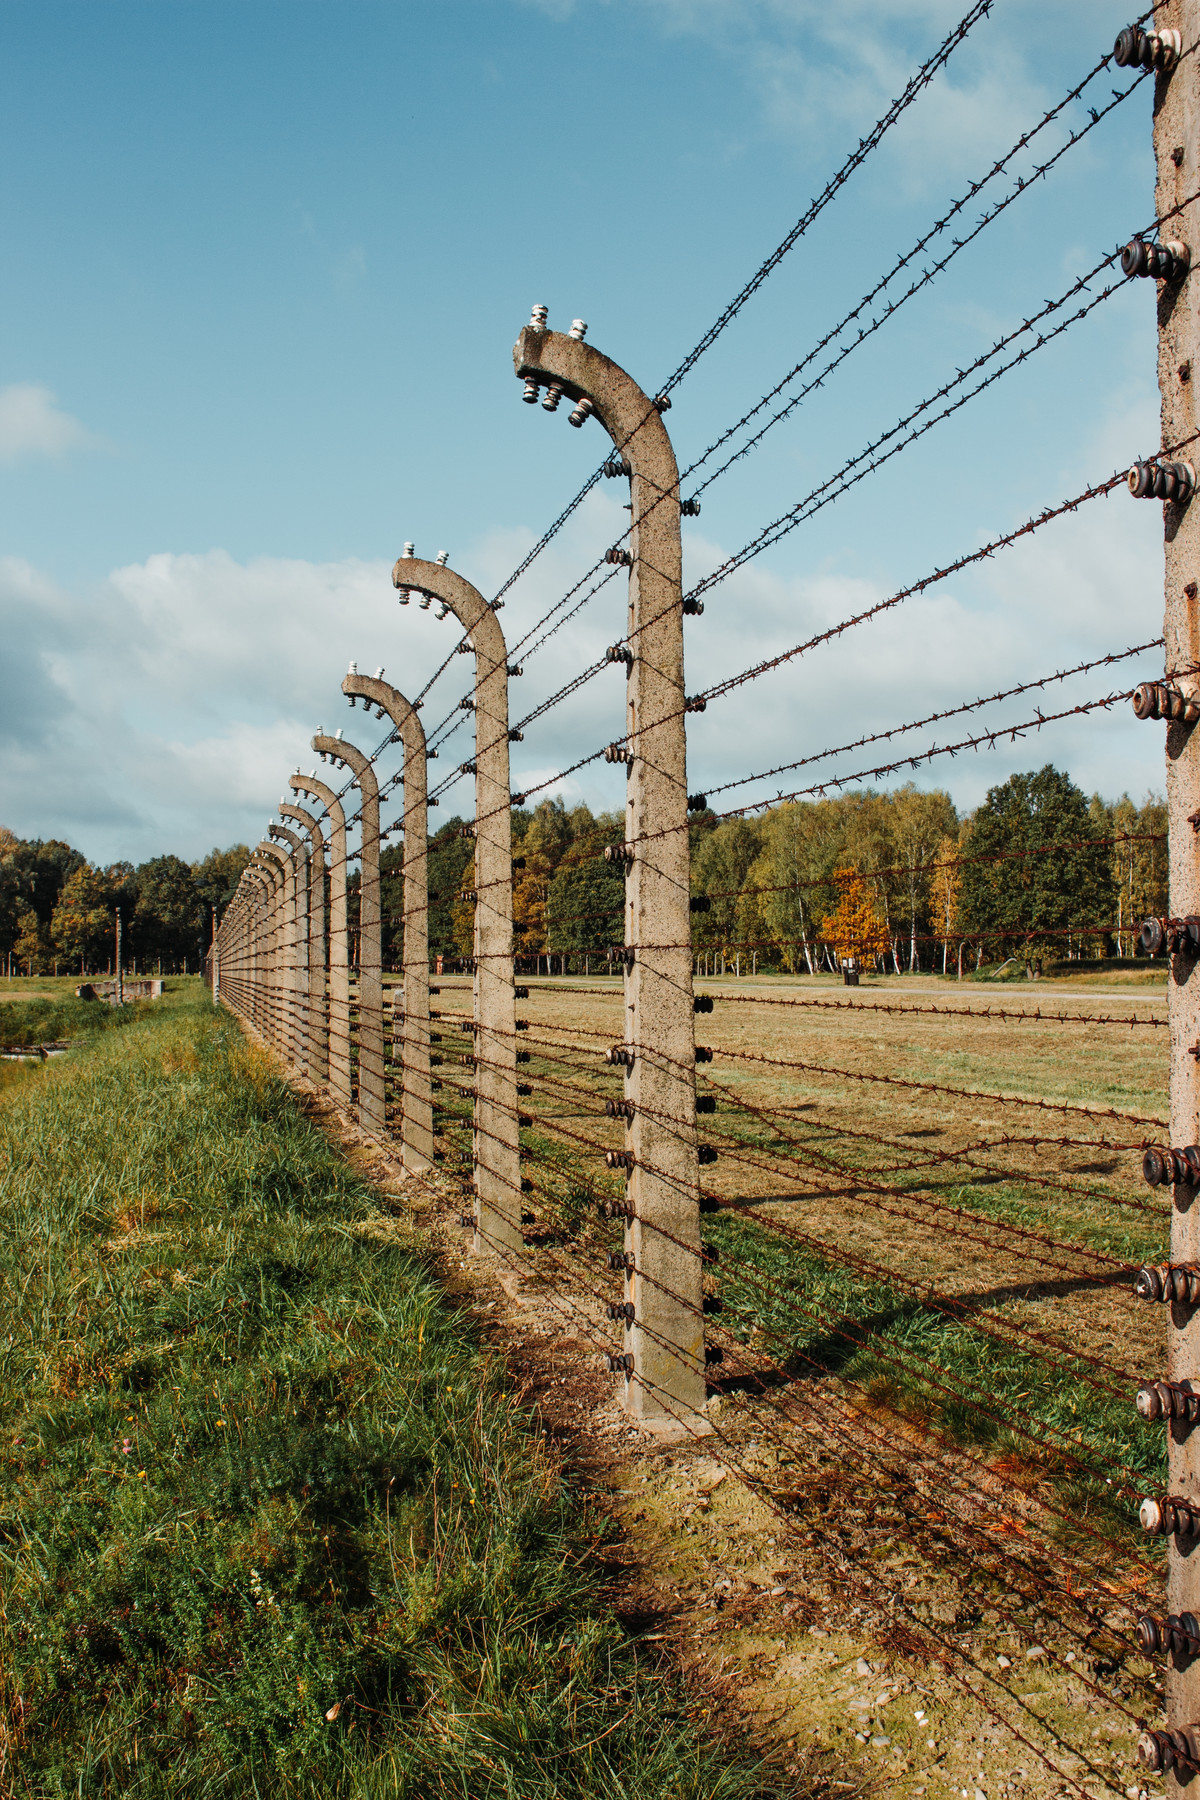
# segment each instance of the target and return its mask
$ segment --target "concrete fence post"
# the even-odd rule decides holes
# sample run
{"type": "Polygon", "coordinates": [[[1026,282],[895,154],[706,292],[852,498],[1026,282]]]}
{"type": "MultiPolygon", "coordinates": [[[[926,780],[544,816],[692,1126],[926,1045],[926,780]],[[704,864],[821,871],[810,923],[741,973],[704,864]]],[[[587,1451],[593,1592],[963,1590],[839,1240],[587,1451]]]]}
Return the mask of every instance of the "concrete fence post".
{"type": "Polygon", "coordinates": [[[257,847],[260,862],[272,872],[273,883],[266,941],[266,1035],[277,1053],[286,1061],[290,1060],[290,1015],[288,965],[291,930],[291,861],[283,847],[268,838],[257,847]]]}
{"type": "Polygon", "coordinates": [[[295,773],[288,782],[294,790],[312,795],[325,809],[330,822],[330,843],[328,917],[328,992],[327,1015],[329,1089],[334,1102],[348,1112],[352,1104],[350,1045],[350,963],[346,884],[348,871],[345,814],[335,791],[312,775],[295,773]]]}
{"type": "Polygon", "coordinates": [[[291,867],[289,877],[291,899],[287,973],[290,1011],[291,1060],[299,1073],[308,1076],[309,1000],[308,949],[309,941],[309,889],[310,871],[307,839],[284,827],[271,825],[271,835],[289,846],[291,867]]]}
{"type": "Polygon", "coordinates": [[[307,1073],[311,1081],[323,1087],[328,1081],[328,1027],[326,994],[325,889],[325,842],[318,820],[306,810],[280,800],[280,817],[296,821],[309,837],[307,936],[307,1073]]]}
{"type": "Polygon", "coordinates": [[[432,596],[465,628],[474,657],[475,756],[462,768],[475,777],[474,1025],[475,1056],[473,1165],[475,1169],[475,1249],[506,1255],[523,1251],[516,1083],[515,1007],[513,965],[511,839],[507,648],[495,612],[469,582],[439,561],[430,562],[406,554],[393,567],[393,583],[405,601],[410,591],[432,596]]]}
{"type": "Polygon", "coordinates": [[[379,875],[379,809],[378,784],[370,758],[361,751],[341,738],[318,735],[311,740],[313,749],[346,765],[351,771],[361,796],[361,832],[358,1015],[358,1120],[363,1129],[381,1136],[386,1130],[386,1112],[382,999],[382,956],[379,875]]]}
{"type": "MultiPolygon", "coordinates": [[[[369,678],[351,672],[342,682],[343,693],[377,708],[377,717],[390,716],[403,747],[403,1003],[400,1038],[402,1110],[401,1131],[404,1167],[417,1171],[430,1167],[433,1156],[433,1130],[429,1054],[427,755],[425,736],[417,711],[399,691],[378,676],[369,678]]],[[[396,1016],[393,1004],[393,1041],[396,1037],[396,1016]]]]}
{"type": "Polygon", "coordinates": [[[626,1243],[634,1264],[626,1282],[635,1317],[626,1334],[635,1367],[625,1386],[625,1406],[647,1426],[671,1432],[702,1422],[706,1390],[695,1089],[679,482],[674,453],[661,416],[669,402],[650,399],[623,369],[584,342],[582,321],[568,335],[549,331],[543,317],[523,330],[514,350],[515,370],[535,399],[539,384],[578,403],[570,421],[581,426],[593,412],[616,446],[613,471],[630,479],[631,527],[620,557],[630,565],[626,635],[628,776],[625,840],[625,1036],[633,1066],[626,1068],[625,1092],[633,1107],[627,1141],[632,1160],[627,1196],[630,1212],[626,1243]]]}
{"type": "MultiPolygon", "coordinates": [[[[1158,367],[1163,445],[1183,447],[1172,454],[1200,469],[1200,442],[1189,442],[1200,427],[1200,209],[1189,207],[1163,227],[1162,239],[1182,239],[1190,249],[1191,273],[1158,282],[1158,367]]],[[[1156,76],[1153,135],[1157,169],[1156,212],[1162,218],[1195,193],[1200,173],[1200,58],[1191,53],[1200,37],[1200,0],[1163,0],[1148,31],[1178,33],[1184,54],[1156,76]]],[[[1189,671],[1200,663],[1200,608],[1195,581],[1200,564],[1200,507],[1193,474],[1191,491],[1165,503],[1165,662],[1167,670],[1182,670],[1179,688],[1200,698],[1200,679],[1189,671]]],[[[1178,718],[1166,727],[1166,788],[1168,820],[1170,914],[1177,919],[1200,914],[1200,859],[1194,821],[1200,810],[1200,731],[1178,718]]],[[[1200,960],[1187,939],[1171,958],[1167,985],[1170,1032],[1170,1144],[1182,1148],[1197,1144],[1200,1131],[1200,960]]],[[[1200,1309],[1179,1298],[1168,1306],[1167,1380],[1194,1388],[1200,1381],[1200,1309]]],[[[1200,1511],[1200,1429],[1179,1418],[1147,1428],[1167,1432],[1169,1494],[1183,1496],[1200,1511]]],[[[1168,1538],[1167,1613],[1200,1615],[1200,1537],[1178,1534],[1168,1538]]],[[[1200,1715],[1200,1657],[1174,1652],[1166,1657],[1167,1729],[1194,1734],[1200,1715]]],[[[1180,1182],[1173,1190],[1170,1261],[1191,1266],[1200,1260],[1200,1212],[1195,1187],[1180,1182]]],[[[1196,1791],[1192,1766],[1176,1764],[1167,1777],[1167,1794],[1180,1797],[1196,1791]]]]}

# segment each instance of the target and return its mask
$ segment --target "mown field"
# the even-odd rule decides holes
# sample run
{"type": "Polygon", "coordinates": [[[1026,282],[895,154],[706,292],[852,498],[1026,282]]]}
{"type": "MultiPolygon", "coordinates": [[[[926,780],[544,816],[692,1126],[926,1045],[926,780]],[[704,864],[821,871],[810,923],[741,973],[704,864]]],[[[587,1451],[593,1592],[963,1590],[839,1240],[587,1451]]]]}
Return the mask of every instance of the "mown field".
{"type": "MultiPolygon", "coordinates": [[[[773,1554],[770,1594],[788,1595],[792,1623],[751,1604],[730,1644],[750,1646],[760,1705],[779,1707],[797,1741],[819,1744],[855,1779],[886,1779],[893,1792],[957,1794],[971,1776],[1010,1795],[1055,1795],[1066,1780],[1095,1779],[1122,1795],[1135,1768],[1136,1721],[1159,1717],[1162,1670],[1133,1647],[1137,1612],[1161,1607],[1161,1549],[1136,1529],[1137,1500],[1164,1482],[1165,1436],[1132,1406],[1138,1380],[1163,1368],[1166,1317],[1131,1293],[1136,1265],[1167,1253],[1170,1201],[1140,1179],[1142,1142],[1165,1141],[1168,1039],[1162,978],[1142,968],[1126,987],[1101,972],[1080,982],[991,984],[890,980],[856,990],[803,978],[697,979],[714,1004],[696,1030],[714,1057],[697,1068],[697,1092],[715,1103],[698,1127],[719,1158],[701,1169],[710,1344],[725,1354],[710,1376],[717,1436],[696,1443],[746,1476],[729,1507],[709,1524],[695,1500],[657,1554],[692,1595],[697,1620],[715,1620],[724,1581],[750,1580],[734,1559],[740,1509],[756,1512],[757,1539],[740,1561],[773,1554]],[[833,1692],[807,1695],[792,1677],[815,1656],[795,1620],[833,1634],[848,1668],[902,1642],[907,1681],[934,1700],[937,1738],[856,1692],[850,1723],[833,1692]]],[[[625,1128],[602,1111],[623,1089],[601,1052],[625,1038],[619,983],[539,980],[517,1010],[528,1019],[523,1169],[530,1179],[529,1265],[581,1348],[622,1341],[604,1306],[623,1292],[606,1258],[623,1240],[602,1206],[625,1185],[602,1161],[625,1128]]],[[[452,1031],[468,992],[442,981],[447,1169],[463,1143],[452,1031]]],[[[673,1512],[666,1489],[649,1518],[673,1512]]]]}
{"type": "Polygon", "coordinates": [[[380,1195],[338,1157],[264,1055],[210,1007],[198,983],[171,982],[169,995],[22,1080],[0,1102],[0,1269],[6,1330],[0,1342],[0,1792],[14,1796],[397,1796],[529,1800],[621,1794],[640,1800],[717,1800],[778,1792],[770,1778],[715,1742],[653,1647],[640,1652],[605,1609],[598,1565],[606,1528],[540,1447],[535,1427],[380,1195]]]}

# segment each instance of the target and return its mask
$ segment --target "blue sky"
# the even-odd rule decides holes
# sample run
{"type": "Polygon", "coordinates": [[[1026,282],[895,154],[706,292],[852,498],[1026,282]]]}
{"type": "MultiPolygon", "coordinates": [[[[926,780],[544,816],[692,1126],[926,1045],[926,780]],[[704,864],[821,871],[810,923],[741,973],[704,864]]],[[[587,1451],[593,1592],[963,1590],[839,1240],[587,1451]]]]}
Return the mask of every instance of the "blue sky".
{"type": "MultiPolygon", "coordinates": [[[[520,404],[509,351],[535,300],[561,329],[581,314],[592,339],[652,390],[663,380],[966,7],[966,0],[544,0],[367,3],[10,0],[0,16],[0,228],[8,251],[0,351],[0,737],[0,820],[25,835],[64,836],[103,860],[255,838],[317,724],[350,723],[337,689],[348,657],[418,690],[448,647],[450,626],[396,607],[387,571],[407,537],[492,592],[604,454],[605,439],[520,404]]],[[[1157,444],[1153,284],[1137,283],[709,596],[704,618],[688,622],[688,686],[695,689],[803,637],[1098,480],[1157,444]]],[[[715,784],[1155,636],[1161,628],[1161,509],[1117,495],[717,705],[692,723],[692,786],[715,784]]],[[[1127,11],[1104,0],[996,0],[995,9],[678,390],[668,424],[685,463],[811,347],[937,216],[1106,52],[1127,11]]],[[[684,530],[687,574],[701,575],[1154,214],[1147,83],[723,480],[684,530]]],[[[919,773],[969,807],[1012,770],[1053,760],[1107,795],[1162,786],[1162,727],[1138,727],[1126,707],[919,773]]],[[[516,639],[622,529],[619,495],[606,483],[509,597],[502,623],[516,639]]],[[[623,693],[614,673],[532,727],[514,762],[515,787],[544,779],[621,729],[623,693]]],[[[624,606],[613,587],[529,665],[511,704],[517,719],[620,633],[624,606]]],[[[1160,670],[1152,653],[1033,698],[1048,711],[1160,670]]],[[[610,805],[620,790],[603,764],[555,791],[610,805]]],[[[1073,126],[1132,80],[1112,69],[1065,116],[1073,126]]],[[[465,684],[459,662],[426,706],[433,725],[465,684]]],[[[984,714],[988,724],[1032,716],[1018,700],[984,714]]]]}

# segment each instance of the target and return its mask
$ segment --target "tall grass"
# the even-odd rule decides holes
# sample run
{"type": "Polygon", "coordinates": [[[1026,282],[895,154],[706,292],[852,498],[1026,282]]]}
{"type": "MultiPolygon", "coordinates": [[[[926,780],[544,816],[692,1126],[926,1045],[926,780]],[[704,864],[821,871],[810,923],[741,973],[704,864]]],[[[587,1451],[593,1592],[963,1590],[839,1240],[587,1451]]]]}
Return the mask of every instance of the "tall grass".
{"type": "Polygon", "coordinates": [[[742,1800],[776,1791],[755,1769],[707,1737],[669,1672],[646,1665],[599,1601],[592,1549],[603,1530],[540,1450],[529,1423],[410,1245],[301,1111],[264,1057],[196,996],[105,1033],[0,1106],[0,1455],[0,1793],[15,1796],[403,1796],[418,1800],[566,1800],[621,1792],[629,1800],[742,1800]]]}

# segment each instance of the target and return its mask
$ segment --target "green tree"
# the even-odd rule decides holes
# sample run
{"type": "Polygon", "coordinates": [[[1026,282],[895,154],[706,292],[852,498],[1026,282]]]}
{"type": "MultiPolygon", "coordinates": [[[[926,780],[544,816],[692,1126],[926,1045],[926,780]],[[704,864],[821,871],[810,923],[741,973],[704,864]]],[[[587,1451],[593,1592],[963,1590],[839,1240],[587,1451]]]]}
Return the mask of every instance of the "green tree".
{"type": "Polygon", "coordinates": [[[54,950],[65,959],[79,959],[82,970],[94,970],[105,965],[115,952],[115,912],[118,905],[129,898],[128,865],[116,865],[109,871],[84,863],[74,870],[64,885],[52,917],[51,936],[54,950]]]}
{"type": "Polygon", "coordinates": [[[1009,955],[1020,949],[1059,950],[1078,945],[1080,938],[1103,936],[1115,905],[1110,850],[1090,813],[1087,800],[1066,774],[1047,764],[1041,771],[1018,774],[991,790],[973,818],[963,852],[969,859],[962,866],[958,905],[963,931],[986,942],[989,954],[1009,955]]]}
{"type": "Polygon", "coordinates": [[[137,868],[137,897],[134,909],[132,942],[136,955],[145,962],[160,959],[169,965],[188,964],[195,968],[202,959],[207,945],[210,911],[198,889],[191,866],[174,855],[165,855],[145,862],[137,868]]]}
{"type": "Polygon", "coordinates": [[[203,859],[192,865],[192,875],[198,897],[209,916],[214,908],[221,915],[233,896],[250,857],[249,848],[243,844],[236,844],[223,851],[215,848],[203,859]]]}
{"type": "MultiPolygon", "coordinates": [[[[467,822],[457,814],[429,838],[428,857],[429,927],[429,947],[431,955],[453,956],[459,953],[455,942],[453,910],[464,869],[473,861],[472,841],[458,835],[467,822]]],[[[400,907],[390,903],[387,909],[392,915],[400,911],[400,907]]],[[[400,889],[399,896],[392,890],[393,897],[402,899],[402,880],[394,885],[400,889]]]]}
{"type": "Polygon", "coordinates": [[[548,883],[546,907],[546,946],[550,952],[599,955],[612,945],[623,943],[625,883],[622,874],[600,858],[594,856],[586,860],[562,865],[548,883]]]}
{"type": "Polygon", "coordinates": [[[697,918],[696,943],[726,950],[754,939],[758,916],[757,895],[749,891],[753,885],[749,877],[764,847],[764,830],[761,820],[737,818],[725,821],[701,838],[693,863],[692,880],[695,890],[710,899],[710,910],[697,918]]]}
{"type": "Polygon", "coordinates": [[[908,924],[910,973],[919,967],[918,932],[927,933],[931,922],[932,868],[940,844],[958,832],[958,815],[949,795],[943,791],[921,792],[911,782],[889,795],[888,828],[891,867],[894,871],[888,885],[893,896],[893,914],[902,912],[908,924]]]}

